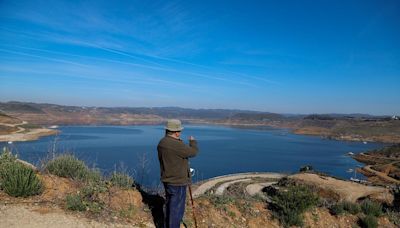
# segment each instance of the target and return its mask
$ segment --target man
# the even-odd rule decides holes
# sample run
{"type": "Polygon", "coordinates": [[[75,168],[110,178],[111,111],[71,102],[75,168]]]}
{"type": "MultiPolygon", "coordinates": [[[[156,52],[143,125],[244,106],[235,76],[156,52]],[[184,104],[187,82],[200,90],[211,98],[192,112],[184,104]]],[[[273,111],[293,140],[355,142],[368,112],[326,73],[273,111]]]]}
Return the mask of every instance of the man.
{"type": "Polygon", "coordinates": [[[183,217],[185,208],[186,192],[187,185],[191,183],[188,158],[196,156],[197,152],[198,152],[197,143],[193,136],[189,136],[189,146],[184,144],[180,138],[183,128],[181,122],[175,118],[167,121],[166,128],[165,126],[166,134],[160,141],[157,148],[161,174],[161,180],[164,185],[166,197],[166,205],[165,224],[167,228],[180,228],[180,223],[183,217]]]}

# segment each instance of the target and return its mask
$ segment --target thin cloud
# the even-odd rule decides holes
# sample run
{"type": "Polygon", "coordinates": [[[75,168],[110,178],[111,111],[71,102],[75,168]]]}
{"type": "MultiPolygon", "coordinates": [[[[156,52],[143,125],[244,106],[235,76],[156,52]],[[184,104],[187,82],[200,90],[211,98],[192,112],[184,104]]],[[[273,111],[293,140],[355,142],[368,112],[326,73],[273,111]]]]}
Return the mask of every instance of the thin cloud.
{"type": "MultiPolygon", "coordinates": [[[[16,47],[29,50],[33,50],[62,55],[74,57],[81,57],[95,60],[104,61],[112,63],[117,63],[132,66],[145,68],[155,70],[177,73],[188,75],[196,76],[212,80],[216,80],[223,81],[235,84],[243,85],[251,87],[259,87],[253,84],[241,81],[232,80],[224,78],[219,77],[215,77],[200,73],[191,72],[173,69],[162,66],[150,66],[148,65],[129,62],[117,60],[107,59],[95,57],[65,53],[61,52],[45,50],[46,49],[30,48],[31,47],[14,46],[16,47]]],[[[109,49],[99,48],[102,50],[110,52],[115,54],[119,54],[128,57],[133,57],[129,54],[125,55],[120,52],[116,51],[112,51],[109,49]]],[[[75,65],[80,63],[68,61],[64,61],[57,59],[52,58],[48,58],[49,60],[57,61],[61,61],[65,63],[70,63],[75,65]]],[[[81,43],[91,47],[98,48],[98,47],[90,45],[91,44],[81,43]]],[[[36,55],[26,54],[26,55],[34,57],[40,57],[36,55]]],[[[22,52],[18,52],[19,54],[24,55],[22,52]]],[[[6,49],[0,49],[1,51],[6,49]]],[[[42,58],[46,58],[48,57],[44,57],[42,58]]]]}
{"type": "Polygon", "coordinates": [[[70,61],[60,59],[52,58],[36,55],[31,54],[27,53],[13,51],[0,48],[0,51],[3,52],[9,53],[17,55],[26,56],[36,58],[43,59],[56,62],[65,63],[74,65],[82,67],[88,67],[90,66],[86,65],[70,61]]]}

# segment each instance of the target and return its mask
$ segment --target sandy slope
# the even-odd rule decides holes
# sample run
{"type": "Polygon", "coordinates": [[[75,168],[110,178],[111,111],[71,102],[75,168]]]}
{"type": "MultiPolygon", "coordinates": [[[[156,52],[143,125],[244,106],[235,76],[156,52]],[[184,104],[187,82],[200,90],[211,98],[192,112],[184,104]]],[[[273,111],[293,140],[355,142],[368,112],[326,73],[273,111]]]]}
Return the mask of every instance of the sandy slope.
{"type": "Polygon", "coordinates": [[[322,176],[316,174],[308,173],[300,173],[288,177],[293,179],[313,185],[321,189],[332,192],[338,195],[340,199],[349,201],[351,202],[355,202],[359,199],[367,197],[372,197],[389,203],[393,201],[393,197],[390,193],[388,189],[382,187],[372,186],[368,186],[348,181],[341,180],[330,177],[322,176]]]}
{"type": "MultiPolygon", "coordinates": [[[[43,228],[50,227],[64,228],[95,227],[132,227],[132,225],[117,223],[108,223],[100,222],[68,213],[57,208],[47,209],[43,209],[37,206],[11,205],[0,205],[0,228],[9,228],[13,227],[24,228],[43,228]]],[[[147,227],[155,227],[150,225],[147,227]]]]}

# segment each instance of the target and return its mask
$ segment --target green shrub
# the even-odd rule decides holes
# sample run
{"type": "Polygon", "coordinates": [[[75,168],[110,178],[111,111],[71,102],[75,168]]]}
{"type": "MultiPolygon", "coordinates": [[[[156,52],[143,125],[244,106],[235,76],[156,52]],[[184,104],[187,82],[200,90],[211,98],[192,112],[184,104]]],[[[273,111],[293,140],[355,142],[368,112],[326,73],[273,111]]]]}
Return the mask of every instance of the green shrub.
{"type": "Polygon", "coordinates": [[[359,204],[346,201],[345,201],[343,202],[342,202],[344,210],[350,213],[351,214],[355,215],[359,213],[360,213],[361,209],[359,204]]]}
{"type": "Polygon", "coordinates": [[[113,186],[115,186],[123,188],[131,188],[134,182],[133,178],[129,175],[125,173],[117,172],[113,172],[110,178],[110,181],[113,186]]]}
{"type": "Polygon", "coordinates": [[[102,176],[100,170],[99,170],[95,168],[91,168],[93,169],[88,169],[85,176],[84,180],[88,182],[100,183],[102,179],[102,176]]]}
{"type": "Polygon", "coordinates": [[[100,199],[99,194],[107,191],[106,185],[102,182],[91,182],[79,190],[78,194],[67,195],[66,200],[66,208],[70,210],[79,211],[84,211],[86,210],[95,213],[99,213],[104,207],[105,203],[100,199]]]}
{"type": "Polygon", "coordinates": [[[364,214],[366,215],[370,215],[378,217],[382,215],[382,205],[376,202],[370,201],[371,200],[366,200],[361,204],[361,208],[364,214]]]}
{"type": "Polygon", "coordinates": [[[7,163],[14,162],[15,162],[17,158],[16,155],[13,155],[10,150],[6,147],[3,147],[3,150],[1,155],[0,156],[0,167],[7,163]]]}
{"type": "Polygon", "coordinates": [[[342,201],[332,206],[331,209],[332,214],[337,215],[339,215],[347,212],[354,215],[359,213],[361,210],[360,206],[356,203],[354,203],[346,201],[342,201]]]}
{"type": "Polygon", "coordinates": [[[399,227],[400,227],[400,212],[390,211],[390,210],[386,212],[386,214],[390,222],[391,222],[399,227]]]}
{"type": "Polygon", "coordinates": [[[75,156],[67,154],[62,154],[47,162],[45,169],[50,173],[62,177],[70,178],[83,181],[94,182],[99,182],[101,179],[101,174],[99,170],[95,169],[89,169],[83,161],[76,158],[75,156]]]}
{"type": "Polygon", "coordinates": [[[336,203],[338,204],[334,204],[330,209],[331,213],[335,215],[340,215],[345,213],[346,212],[342,203],[336,203]]]}
{"type": "Polygon", "coordinates": [[[15,197],[26,197],[39,194],[43,191],[43,185],[40,179],[36,176],[35,172],[31,169],[18,162],[14,161],[14,162],[3,163],[0,173],[1,184],[1,188],[8,194],[15,197]]]}
{"type": "Polygon", "coordinates": [[[378,226],[378,222],[376,217],[372,215],[366,215],[366,216],[360,219],[360,224],[362,228],[377,228],[378,226]]]}
{"type": "Polygon", "coordinates": [[[6,166],[12,163],[16,162],[16,155],[13,155],[10,150],[6,147],[3,147],[3,150],[0,156],[0,186],[1,188],[2,177],[1,173],[3,173],[7,171],[7,170],[6,166]]]}
{"type": "Polygon", "coordinates": [[[211,197],[210,195],[210,200],[213,205],[218,208],[221,208],[222,206],[226,206],[226,205],[234,202],[234,199],[232,197],[225,195],[217,196],[219,195],[212,195],[211,197]]]}
{"type": "Polygon", "coordinates": [[[85,211],[86,209],[86,207],[80,195],[78,194],[71,194],[66,196],[66,208],[70,210],[77,211],[85,211]]]}
{"type": "Polygon", "coordinates": [[[296,186],[292,185],[294,186],[289,186],[287,190],[282,190],[278,192],[272,196],[272,200],[271,209],[273,210],[274,214],[281,222],[285,226],[293,226],[291,225],[301,226],[303,223],[303,219],[302,214],[308,209],[317,205],[319,200],[317,196],[306,186],[296,186]]]}
{"type": "Polygon", "coordinates": [[[103,193],[107,191],[107,188],[104,183],[89,183],[89,184],[83,187],[80,192],[83,198],[94,201],[100,199],[98,198],[99,194],[99,193],[103,193]]]}
{"type": "Polygon", "coordinates": [[[58,156],[51,160],[46,164],[45,168],[49,173],[62,177],[70,178],[75,179],[82,180],[86,178],[88,172],[88,168],[83,161],[79,160],[75,156],[67,154],[63,154],[58,156]]]}

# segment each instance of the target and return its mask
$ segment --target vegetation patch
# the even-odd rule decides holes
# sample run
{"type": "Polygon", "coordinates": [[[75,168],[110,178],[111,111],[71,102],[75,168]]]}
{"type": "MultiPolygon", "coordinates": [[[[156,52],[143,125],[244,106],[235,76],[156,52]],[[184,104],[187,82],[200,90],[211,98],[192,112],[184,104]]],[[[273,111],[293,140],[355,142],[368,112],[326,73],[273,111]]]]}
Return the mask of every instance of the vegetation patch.
{"type": "Polygon", "coordinates": [[[40,179],[36,175],[34,171],[30,168],[18,162],[17,162],[16,158],[8,149],[4,148],[3,152],[0,156],[0,187],[8,194],[15,197],[26,197],[42,193],[43,189],[43,185],[40,179]]]}
{"type": "Polygon", "coordinates": [[[301,185],[289,185],[286,189],[282,189],[276,192],[272,197],[272,203],[269,205],[275,215],[285,227],[294,226],[303,226],[303,213],[307,210],[317,205],[320,199],[311,191],[309,187],[301,185]]]}
{"type": "Polygon", "coordinates": [[[130,188],[133,186],[134,182],[134,180],[129,174],[121,172],[113,172],[109,178],[110,183],[114,186],[116,186],[122,188],[130,188]]]}
{"type": "Polygon", "coordinates": [[[343,201],[333,205],[330,209],[331,213],[335,215],[340,215],[345,213],[349,213],[355,215],[359,213],[360,213],[361,209],[359,204],[346,201],[343,201]]]}
{"type": "Polygon", "coordinates": [[[386,212],[386,214],[390,222],[391,222],[399,227],[400,227],[400,212],[392,211],[391,212],[390,210],[386,212]]]}
{"type": "Polygon", "coordinates": [[[66,207],[68,210],[79,211],[85,211],[86,209],[86,207],[82,198],[79,194],[70,194],[66,196],[66,207]]]}
{"type": "Polygon", "coordinates": [[[89,169],[84,162],[78,159],[74,155],[66,154],[62,154],[47,162],[45,166],[45,170],[52,174],[62,177],[71,178],[77,180],[97,182],[101,180],[101,175],[99,171],[95,169],[89,169]]]}
{"type": "Polygon", "coordinates": [[[370,200],[366,200],[362,202],[361,207],[362,211],[365,215],[369,215],[378,217],[382,215],[383,213],[382,209],[382,205],[379,203],[370,200]]]}
{"type": "Polygon", "coordinates": [[[80,191],[76,194],[71,194],[66,196],[66,208],[70,210],[77,211],[89,211],[95,213],[99,213],[105,208],[105,204],[99,195],[107,191],[107,189],[105,185],[101,183],[91,183],[80,189],[80,191]]]}
{"type": "Polygon", "coordinates": [[[359,223],[362,228],[377,228],[378,226],[378,222],[376,217],[372,215],[367,215],[363,217],[359,220],[359,223]]]}
{"type": "Polygon", "coordinates": [[[225,195],[218,196],[216,195],[210,195],[209,198],[210,201],[216,208],[221,209],[226,209],[226,205],[234,203],[235,199],[233,197],[225,195]]]}
{"type": "Polygon", "coordinates": [[[119,210],[119,216],[126,218],[130,218],[134,216],[137,212],[137,208],[132,205],[128,205],[130,206],[127,209],[123,209],[119,210]]]}

